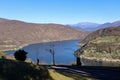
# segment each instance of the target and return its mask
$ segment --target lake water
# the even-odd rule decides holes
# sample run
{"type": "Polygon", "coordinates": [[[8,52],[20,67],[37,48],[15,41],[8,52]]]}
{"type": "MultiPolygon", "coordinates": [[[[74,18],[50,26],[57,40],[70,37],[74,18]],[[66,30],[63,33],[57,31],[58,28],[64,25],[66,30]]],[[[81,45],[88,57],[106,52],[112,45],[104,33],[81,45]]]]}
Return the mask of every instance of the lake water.
{"type": "MultiPolygon", "coordinates": [[[[31,58],[32,60],[32,61],[36,62],[37,58],[41,61],[39,62],[45,62],[43,63],[51,64],[52,62],[52,56],[49,51],[49,49],[53,49],[55,52],[55,60],[56,64],[70,64],[71,62],[75,62],[75,58],[76,59],[74,55],[73,56],[74,51],[78,49],[79,48],[78,43],[80,40],[71,40],[67,41],[61,41],[51,42],[43,43],[33,44],[23,47],[23,48],[27,53],[28,51],[27,58],[31,58]]],[[[16,51],[8,51],[6,52],[9,56],[9,54],[12,54],[16,51]]]]}
{"type": "MultiPolygon", "coordinates": [[[[29,58],[36,63],[37,58],[39,59],[41,63],[53,64],[52,63],[52,56],[49,51],[49,49],[53,49],[55,52],[55,60],[56,64],[70,64],[71,62],[75,62],[76,60],[75,56],[73,55],[74,51],[78,49],[79,48],[78,43],[81,41],[79,40],[71,40],[67,41],[59,41],[53,42],[41,43],[33,44],[23,47],[23,48],[27,53],[28,51],[27,58],[29,58]]],[[[85,66],[120,66],[120,63],[116,62],[103,62],[94,60],[90,60],[82,58],[81,57],[82,65],[85,66]]],[[[6,53],[7,55],[12,54],[16,51],[6,51],[6,53]]]]}

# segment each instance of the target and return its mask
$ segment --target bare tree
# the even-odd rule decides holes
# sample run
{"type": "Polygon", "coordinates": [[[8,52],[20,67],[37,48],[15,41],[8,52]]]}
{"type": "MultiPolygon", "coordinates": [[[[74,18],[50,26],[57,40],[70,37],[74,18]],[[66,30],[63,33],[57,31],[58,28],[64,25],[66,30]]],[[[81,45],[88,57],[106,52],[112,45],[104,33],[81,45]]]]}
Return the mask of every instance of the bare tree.
{"type": "Polygon", "coordinates": [[[51,43],[50,43],[49,47],[51,48],[45,50],[48,50],[46,51],[50,51],[49,52],[52,56],[52,62],[54,66],[55,64],[55,52],[54,47],[55,45],[51,43]]]}
{"type": "Polygon", "coordinates": [[[53,62],[52,60],[54,66],[55,64],[55,53],[54,49],[49,49],[49,51],[52,55],[52,56],[53,62]]]}

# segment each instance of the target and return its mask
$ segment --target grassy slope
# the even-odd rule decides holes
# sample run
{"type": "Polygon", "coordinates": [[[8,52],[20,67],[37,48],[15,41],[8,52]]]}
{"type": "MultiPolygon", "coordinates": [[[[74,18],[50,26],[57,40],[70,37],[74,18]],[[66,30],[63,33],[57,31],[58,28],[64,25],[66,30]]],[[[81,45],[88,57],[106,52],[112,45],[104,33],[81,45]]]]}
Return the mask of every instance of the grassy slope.
{"type": "Polygon", "coordinates": [[[68,76],[68,77],[61,74],[55,71],[51,70],[49,70],[50,75],[51,75],[54,80],[74,80],[74,79],[70,77],[72,76],[68,76]]]}
{"type": "Polygon", "coordinates": [[[17,61],[12,60],[0,59],[0,80],[52,80],[52,79],[49,75],[48,71],[45,67],[41,66],[40,67],[30,63],[28,63],[17,61]]]}
{"type": "Polygon", "coordinates": [[[102,37],[99,37],[93,40],[88,43],[89,44],[85,50],[84,52],[84,56],[89,57],[105,58],[110,59],[120,59],[120,37],[118,36],[106,36],[102,37]]]}

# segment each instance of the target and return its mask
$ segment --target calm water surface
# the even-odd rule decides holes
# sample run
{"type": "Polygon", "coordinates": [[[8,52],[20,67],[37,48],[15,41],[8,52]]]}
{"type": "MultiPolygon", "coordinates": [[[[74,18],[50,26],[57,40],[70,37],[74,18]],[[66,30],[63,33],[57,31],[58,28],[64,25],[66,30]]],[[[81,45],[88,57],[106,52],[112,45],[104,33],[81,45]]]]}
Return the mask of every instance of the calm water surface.
{"type": "MultiPolygon", "coordinates": [[[[76,60],[75,56],[73,55],[74,51],[78,49],[79,48],[78,43],[81,41],[79,40],[71,40],[67,41],[63,41],[51,42],[43,43],[33,44],[23,47],[23,48],[27,53],[28,51],[27,58],[29,58],[33,61],[36,62],[37,58],[41,61],[39,62],[50,64],[52,64],[52,56],[49,51],[49,49],[53,49],[55,52],[55,58],[56,64],[70,64],[71,62],[75,62],[76,60]]],[[[94,60],[82,59],[81,60],[83,65],[86,66],[120,66],[120,63],[116,62],[112,63],[113,62],[103,62],[94,60]]],[[[8,51],[6,52],[9,56],[9,54],[12,54],[16,51],[8,51]]]]}
{"type": "MultiPolygon", "coordinates": [[[[53,49],[55,52],[55,59],[57,64],[70,64],[71,62],[75,62],[75,58],[73,54],[75,50],[76,50],[80,47],[78,47],[78,42],[81,40],[71,40],[67,41],[63,41],[51,42],[43,43],[33,44],[23,47],[23,48],[27,53],[28,51],[27,58],[31,58],[32,60],[32,61],[36,62],[37,57],[40,61],[40,62],[44,62],[48,64],[51,64],[52,62],[52,56],[49,51],[49,49],[53,49]]],[[[9,51],[5,52],[9,55],[9,54],[13,54],[15,52],[13,51],[9,51]]]]}

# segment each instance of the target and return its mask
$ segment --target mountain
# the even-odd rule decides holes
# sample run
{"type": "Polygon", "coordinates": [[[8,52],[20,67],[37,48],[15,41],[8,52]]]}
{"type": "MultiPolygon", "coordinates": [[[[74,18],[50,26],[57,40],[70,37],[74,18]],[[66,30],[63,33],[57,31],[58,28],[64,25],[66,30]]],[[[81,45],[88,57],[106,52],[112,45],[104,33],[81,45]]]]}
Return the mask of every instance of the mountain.
{"type": "Polygon", "coordinates": [[[120,62],[120,26],[113,26],[115,27],[110,27],[102,29],[100,29],[91,33],[82,41],[81,41],[79,45],[81,46],[81,49],[78,49],[75,54],[75,55],[79,55],[78,54],[85,58],[90,59],[94,59],[100,61],[105,61],[120,62]]]}
{"type": "Polygon", "coordinates": [[[88,22],[83,22],[76,24],[69,25],[72,27],[79,30],[80,29],[81,31],[81,29],[85,31],[93,31],[104,28],[115,26],[120,26],[120,21],[116,21],[111,23],[109,22],[102,24],[100,24],[88,22]]]}
{"type": "Polygon", "coordinates": [[[99,30],[101,28],[105,28],[115,26],[120,26],[120,21],[116,21],[111,23],[110,22],[102,24],[98,26],[99,30]]]}
{"type": "Polygon", "coordinates": [[[111,36],[120,36],[120,26],[114,27],[116,26],[112,27],[111,27],[100,29],[89,34],[82,42],[83,43],[85,43],[95,39],[98,37],[111,36]]]}
{"type": "Polygon", "coordinates": [[[10,21],[8,19],[0,18],[0,23],[7,21],[10,21]]]}
{"type": "Polygon", "coordinates": [[[23,46],[29,44],[44,42],[57,41],[65,40],[82,39],[87,35],[87,33],[83,31],[79,31],[72,28],[71,27],[58,24],[41,24],[29,23],[21,21],[15,20],[11,20],[0,18],[0,49],[3,50],[9,49],[18,48],[21,46],[23,46]]]}
{"type": "Polygon", "coordinates": [[[88,22],[80,22],[82,23],[72,24],[69,26],[75,27],[73,28],[80,30],[78,29],[82,30],[81,29],[85,31],[93,31],[97,29],[100,24],[88,22]]]}

